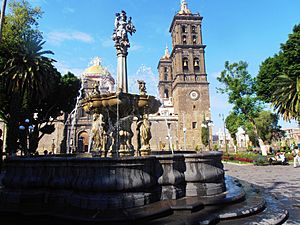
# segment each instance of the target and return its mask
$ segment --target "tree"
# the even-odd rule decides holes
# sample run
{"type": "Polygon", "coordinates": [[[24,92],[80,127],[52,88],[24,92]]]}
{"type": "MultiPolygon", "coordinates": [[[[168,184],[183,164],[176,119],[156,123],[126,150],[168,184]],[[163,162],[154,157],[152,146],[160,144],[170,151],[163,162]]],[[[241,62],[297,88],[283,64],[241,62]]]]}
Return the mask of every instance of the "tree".
{"type": "Polygon", "coordinates": [[[257,79],[257,95],[264,101],[272,104],[279,114],[281,114],[286,120],[295,119],[300,123],[300,50],[300,24],[294,27],[293,32],[285,43],[281,45],[279,53],[267,59],[261,64],[257,79]]]}
{"type": "Polygon", "coordinates": [[[1,46],[11,49],[15,45],[17,50],[19,44],[26,42],[25,37],[30,37],[35,38],[42,41],[42,33],[38,29],[38,19],[42,17],[43,12],[42,12],[40,7],[36,7],[32,8],[28,2],[29,1],[23,0],[19,1],[13,0],[8,5],[11,13],[5,15],[5,22],[3,28],[3,35],[2,39],[1,46]]]}
{"type": "MultiPolygon", "coordinates": [[[[7,148],[10,153],[15,153],[19,146],[17,142],[20,122],[29,119],[34,128],[29,136],[29,152],[34,152],[38,145],[39,141],[44,134],[48,134],[54,132],[54,127],[53,123],[57,117],[61,115],[64,111],[69,112],[74,105],[80,83],[79,79],[70,73],[63,77],[60,74],[53,65],[54,60],[45,56],[45,54],[54,54],[50,51],[43,51],[42,47],[44,43],[40,32],[36,28],[38,24],[36,20],[40,17],[41,13],[39,8],[32,9],[26,1],[14,2],[10,4],[12,14],[7,15],[3,35],[3,42],[0,47],[0,115],[7,124],[7,148]]],[[[22,149],[27,149],[26,141],[20,143],[22,149]]]]}
{"type": "MultiPolygon", "coordinates": [[[[278,122],[279,118],[277,114],[272,113],[269,111],[261,111],[255,119],[255,123],[257,127],[258,133],[264,143],[269,143],[269,144],[273,141],[278,140],[284,135],[284,131],[281,130],[281,126],[278,125],[278,122]]],[[[243,127],[247,133],[249,137],[249,138],[254,145],[258,145],[258,141],[255,134],[253,130],[253,125],[250,123],[245,123],[243,127]]]]}
{"type": "MultiPolygon", "coordinates": [[[[233,113],[240,119],[243,124],[248,121],[252,124],[254,133],[259,140],[261,140],[258,131],[255,119],[258,115],[261,110],[263,105],[259,100],[256,95],[256,88],[255,84],[256,80],[248,73],[247,68],[248,66],[246,62],[241,61],[238,63],[234,63],[230,64],[227,60],[225,63],[225,70],[221,72],[220,76],[218,77],[218,81],[222,83],[224,87],[219,88],[217,89],[219,92],[228,94],[229,103],[233,104],[233,113]]],[[[263,145],[262,141],[260,141],[260,145],[263,145]]]]}
{"type": "Polygon", "coordinates": [[[233,112],[232,112],[226,117],[225,121],[226,127],[229,132],[231,137],[234,141],[234,145],[238,144],[237,143],[236,134],[238,132],[238,128],[242,126],[243,125],[241,120],[240,116],[233,112]]]}
{"type": "Polygon", "coordinates": [[[49,93],[45,99],[38,103],[37,101],[31,103],[30,110],[31,120],[35,128],[31,134],[30,145],[30,152],[35,152],[38,146],[39,142],[45,134],[51,134],[55,130],[54,125],[58,118],[64,114],[62,113],[70,113],[74,107],[76,103],[76,98],[78,94],[78,90],[80,89],[80,81],[75,75],[69,72],[63,76],[59,75],[54,87],[49,93]],[[35,115],[35,118],[32,116],[35,115]]]}
{"type": "Polygon", "coordinates": [[[209,128],[207,127],[202,127],[201,130],[201,139],[204,146],[207,147],[209,143],[209,128]]]}

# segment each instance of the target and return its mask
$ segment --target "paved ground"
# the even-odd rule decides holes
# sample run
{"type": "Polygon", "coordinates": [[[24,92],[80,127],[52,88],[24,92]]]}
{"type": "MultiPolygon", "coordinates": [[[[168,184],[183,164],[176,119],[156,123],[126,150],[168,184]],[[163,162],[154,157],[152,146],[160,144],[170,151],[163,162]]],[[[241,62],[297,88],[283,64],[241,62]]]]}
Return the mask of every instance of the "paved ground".
{"type": "Polygon", "coordinates": [[[295,168],[291,165],[287,166],[278,165],[268,166],[239,165],[237,165],[224,163],[224,167],[226,175],[230,175],[265,188],[267,192],[268,191],[277,197],[286,207],[289,211],[290,215],[288,220],[283,224],[287,225],[296,224],[300,224],[300,167],[295,168]]]}

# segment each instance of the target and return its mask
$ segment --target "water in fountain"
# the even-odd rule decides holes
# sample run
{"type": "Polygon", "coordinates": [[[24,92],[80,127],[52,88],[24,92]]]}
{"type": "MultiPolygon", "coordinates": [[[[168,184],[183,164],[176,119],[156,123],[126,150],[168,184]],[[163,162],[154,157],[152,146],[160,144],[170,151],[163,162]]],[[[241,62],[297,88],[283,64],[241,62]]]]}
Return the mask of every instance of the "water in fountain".
{"type": "Polygon", "coordinates": [[[167,128],[167,133],[169,145],[170,151],[171,149],[172,154],[174,154],[174,150],[172,144],[170,129],[170,127],[167,120],[167,112],[165,115],[165,121],[167,128]]]}
{"type": "Polygon", "coordinates": [[[81,78],[81,84],[80,88],[78,92],[78,95],[76,99],[76,103],[74,108],[69,115],[66,121],[65,126],[71,118],[71,127],[68,139],[67,141],[68,145],[67,153],[71,153],[70,150],[71,143],[71,139],[74,135],[74,130],[76,122],[77,114],[80,101],[81,100],[83,96],[82,95],[84,87],[84,84],[85,80],[83,76],[81,78]]]}

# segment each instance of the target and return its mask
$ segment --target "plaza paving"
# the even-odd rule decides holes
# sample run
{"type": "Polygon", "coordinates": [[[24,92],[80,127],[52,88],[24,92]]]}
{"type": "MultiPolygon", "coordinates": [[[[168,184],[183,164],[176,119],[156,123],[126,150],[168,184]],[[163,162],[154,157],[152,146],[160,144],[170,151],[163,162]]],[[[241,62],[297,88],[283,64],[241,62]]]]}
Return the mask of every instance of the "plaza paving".
{"type": "Polygon", "coordinates": [[[289,213],[289,219],[284,223],[285,225],[296,224],[300,224],[300,167],[295,168],[291,165],[285,166],[280,165],[264,166],[243,165],[239,165],[231,164],[224,163],[224,167],[226,175],[234,176],[240,179],[260,186],[266,189],[264,190],[270,193],[277,197],[285,206],[289,213]]]}

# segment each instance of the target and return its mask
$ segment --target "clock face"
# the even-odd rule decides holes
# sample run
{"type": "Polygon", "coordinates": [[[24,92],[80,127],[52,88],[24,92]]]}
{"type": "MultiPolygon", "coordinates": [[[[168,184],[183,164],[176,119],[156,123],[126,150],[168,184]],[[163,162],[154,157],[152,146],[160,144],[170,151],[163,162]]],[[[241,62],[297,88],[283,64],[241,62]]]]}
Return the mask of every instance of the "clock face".
{"type": "Polygon", "coordinates": [[[194,90],[190,92],[190,98],[193,100],[197,100],[199,97],[199,92],[194,90]]]}

